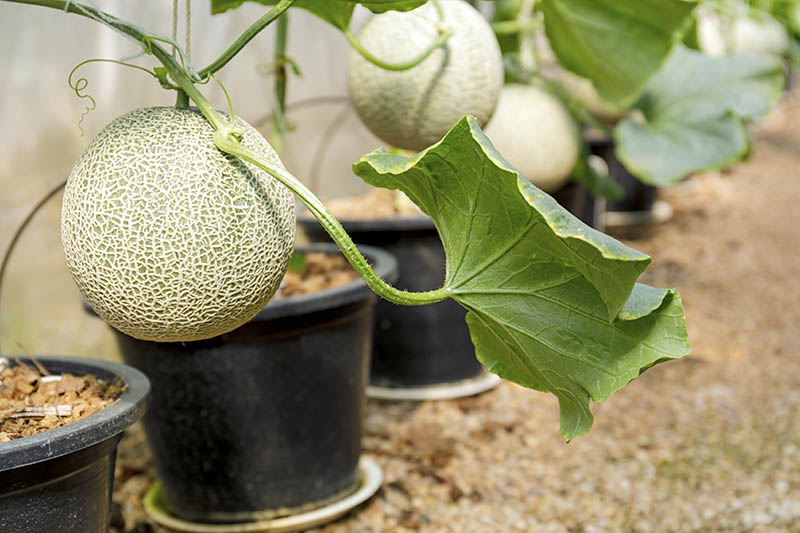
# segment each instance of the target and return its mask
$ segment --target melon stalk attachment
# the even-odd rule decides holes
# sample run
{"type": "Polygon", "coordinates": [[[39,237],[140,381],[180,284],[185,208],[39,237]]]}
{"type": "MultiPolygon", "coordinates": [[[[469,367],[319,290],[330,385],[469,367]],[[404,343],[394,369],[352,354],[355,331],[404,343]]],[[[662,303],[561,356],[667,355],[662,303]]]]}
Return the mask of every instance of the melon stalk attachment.
{"type": "Polygon", "coordinates": [[[433,4],[437,12],[439,19],[439,34],[430,45],[415,57],[407,61],[399,63],[391,63],[384,61],[370,53],[361,43],[348,27],[342,31],[344,35],[352,47],[363,57],[371,63],[385,70],[394,71],[401,71],[408,70],[418,65],[427,58],[437,49],[443,46],[453,34],[453,31],[446,26],[446,22],[445,13],[440,0],[433,0],[433,4]]]}

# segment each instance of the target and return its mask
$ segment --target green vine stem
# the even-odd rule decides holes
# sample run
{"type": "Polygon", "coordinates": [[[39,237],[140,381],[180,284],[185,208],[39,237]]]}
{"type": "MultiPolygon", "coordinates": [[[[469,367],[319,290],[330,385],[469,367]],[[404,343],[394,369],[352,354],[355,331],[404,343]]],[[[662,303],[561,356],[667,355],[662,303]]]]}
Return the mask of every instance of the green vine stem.
{"type": "Polygon", "coordinates": [[[525,22],[524,23],[516,20],[508,20],[492,22],[491,25],[492,30],[498,35],[513,35],[528,31],[533,31],[537,29],[541,22],[535,19],[532,19],[525,22]]]}
{"type": "Polygon", "coordinates": [[[288,26],[288,13],[284,13],[277,21],[274,56],[274,92],[273,117],[273,125],[270,138],[270,142],[280,157],[283,153],[284,139],[287,129],[287,125],[285,117],[285,107],[287,83],[286,54],[288,26]]]}
{"type": "Polygon", "coordinates": [[[354,268],[376,294],[392,302],[408,306],[424,305],[444,300],[450,297],[450,290],[444,287],[436,290],[421,292],[410,292],[397,289],[389,285],[376,274],[339,222],[315,195],[291,173],[271,164],[265,157],[245,147],[218,131],[214,136],[215,145],[221,150],[252,163],[276,178],[295,194],[318,220],[336,243],[344,255],[354,268]]]}
{"type": "MultiPolygon", "coordinates": [[[[295,110],[312,107],[328,105],[344,104],[349,102],[349,96],[343,95],[340,96],[334,95],[328,96],[318,96],[302,99],[285,105],[284,111],[295,110]]],[[[253,123],[257,128],[265,128],[273,119],[275,115],[271,112],[253,123]]]]}
{"type": "Polygon", "coordinates": [[[176,102],[175,107],[178,109],[185,109],[189,107],[189,99],[187,94],[183,90],[179,89],[177,92],[176,102]]]}
{"type": "Polygon", "coordinates": [[[359,42],[354,34],[348,28],[342,31],[346,38],[353,48],[368,61],[383,69],[393,71],[401,71],[410,69],[416,66],[426,59],[433,51],[443,46],[453,33],[452,30],[447,30],[442,33],[424,50],[417,56],[406,62],[394,64],[385,62],[373,55],[359,42]]]}
{"type": "Polygon", "coordinates": [[[318,198],[292,174],[272,164],[262,156],[239,144],[239,133],[223,118],[194,85],[192,81],[175,59],[141,30],[126,22],[84,5],[77,5],[71,0],[4,0],[12,2],[55,8],[88,17],[103,23],[146,44],[147,48],[165,67],[174,81],[197,106],[215,130],[214,143],[222,151],[250,162],[276,178],[294,193],[320,222],[336,243],[348,261],[376,294],[392,302],[404,305],[423,305],[444,300],[450,297],[450,290],[445,287],[431,291],[419,292],[410,292],[397,289],[389,285],[374,272],[342,226],[318,198]]]}
{"type": "Polygon", "coordinates": [[[201,79],[216,72],[226,65],[242,48],[254,38],[257,34],[281,15],[297,1],[295,0],[281,0],[269,11],[243,32],[239,38],[237,38],[221,56],[206,67],[198,71],[201,79]]]}
{"type": "Polygon", "coordinates": [[[438,36],[428,47],[415,57],[408,61],[394,64],[386,62],[370,53],[360,42],[348,27],[343,32],[350,45],[363,57],[371,63],[383,69],[393,71],[401,71],[408,70],[416,66],[426,59],[434,51],[443,46],[452,35],[453,31],[445,26],[446,18],[443,6],[440,0],[431,0],[437,13],[439,20],[438,36]]]}

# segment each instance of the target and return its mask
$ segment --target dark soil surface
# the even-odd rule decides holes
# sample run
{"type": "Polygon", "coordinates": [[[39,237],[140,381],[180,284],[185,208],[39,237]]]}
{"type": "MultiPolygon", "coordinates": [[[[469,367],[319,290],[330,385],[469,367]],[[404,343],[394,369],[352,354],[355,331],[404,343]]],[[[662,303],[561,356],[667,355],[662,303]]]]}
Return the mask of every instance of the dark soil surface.
{"type": "MultiPolygon", "coordinates": [[[[652,255],[653,265],[642,280],[658,286],[679,288],[685,302],[693,351],[691,357],[657,366],[604,403],[592,406],[596,421],[592,432],[566,445],[558,436],[558,410],[555,398],[507,383],[476,398],[420,403],[369,402],[363,450],[384,468],[384,487],[374,499],[344,519],[313,531],[326,533],[409,532],[535,532],[551,533],[658,532],[794,533],[800,531],[800,254],[800,102],[794,97],[758,127],[752,159],[728,172],[698,176],[662,194],[676,211],[668,223],[619,235],[630,245],[652,255]]],[[[137,427],[123,440],[118,467],[115,524],[126,531],[158,531],[141,511],[140,498],[154,476],[141,432],[137,427]]]]}
{"type": "Polygon", "coordinates": [[[93,375],[76,376],[66,373],[54,376],[48,373],[46,369],[40,365],[30,366],[20,362],[11,366],[6,358],[0,361],[0,437],[0,443],[33,435],[77,421],[97,412],[110,405],[120,396],[122,389],[114,384],[101,382],[93,375]]]}

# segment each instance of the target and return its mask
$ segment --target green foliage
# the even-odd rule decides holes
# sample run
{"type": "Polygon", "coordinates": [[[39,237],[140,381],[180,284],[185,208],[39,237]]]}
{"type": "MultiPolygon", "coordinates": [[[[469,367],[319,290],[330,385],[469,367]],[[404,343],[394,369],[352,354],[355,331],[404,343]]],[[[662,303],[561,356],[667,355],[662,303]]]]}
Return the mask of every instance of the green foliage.
{"type": "MultiPolygon", "coordinates": [[[[302,8],[310,12],[342,30],[346,29],[349,25],[355,5],[355,3],[338,0],[297,0],[293,7],[302,8]]],[[[279,0],[211,0],[211,11],[215,14],[223,12],[240,6],[246,1],[252,1],[273,7],[279,0]]]]}
{"type": "Polygon", "coordinates": [[[563,66],[581,76],[590,79],[603,99],[614,104],[630,104],[642,90],[649,78],[657,72],[675,43],[679,42],[691,22],[691,13],[697,3],[680,0],[641,0],[631,1],[609,0],[543,0],[541,8],[545,16],[546,32],[554,52],[563,66]]]}
{"type": "Polygon", "coordinates": [[[305,256],[302,252],[296,250],[293,251],[288,264],[288,270],[296,272],[302,272],[306,267],[307,262],[305,256]]]}
{"type": "MultiPolygon", "coordinates": [[[[360,4],[366,7],[375,13],[381,13],[392,10],[401,11],[407,11],[412,10],[426,3],[429,0],[338,0],[339,2],[351,4],[360,4]]],[[[321,0],[324,1],[333,1],[331,0],[321,0]]]]}
{"type": "MultiPolygon", "coordinates": [[[[293,6],[305,9],[341,30],[346,29],[349,25],[356,4],[361,4],[376,13],[380,13],[391,10],[406,11],[417,8],[428,0],[302,0],[298,0],[293,6]]],[[[279,0],[211,0],[211,10],[214,14],[223,12],[240,6],[246,1],[252,1],[270,6],[277,4],[279,0]]]]}
{"type": "MultiPolygon", "coordinates": [[[[496,0],[495,5],[495,11],[492,19],[494,23],[512,21],[516,20],[522,7],[523,0],[496,0]]],[[[518,52],[521,44],[521,37],[519,32],[513,32],[508,34],[499,34],[497,35],[501,50],[503,54],[518,52]]]]}
{"type": "Polygon", "coordinates": [[[689,354],[688,343],[680,297],[675,291],[650,288],[635,282],[650,263],[650,258],[584,225],[520,175],[495,150],[472,117],[465,117],[437,144],[411,158],[376,150],[354,165],[354,172],[372,185],[402,190],[434,220],[447,254],[447,276],[444,287],[455,300],[469,310],[467,321],[478,358],[489,370],[526,387],[552,392],[560,399],[562,434],[567,440],[587,432],[592,423],[589,401],[602,401],[655,363],[689,354]]]}
{"type": "Polygon", "coordinates": [[[775,57],[763,55],[740,55],[712,58],[682,47],[677,48],[666,66],[651,81],[636,106],[644,115],[643,123],[626,118],[616,129],[617,155],[629,170],[648,183],[661,186],[678,181],[692,173],[726,166],[748,155],[750,143],[745,121],[764,116],[779,96],[784,86],[784,73],[780,61],[775,57]]]}
{"type": "Polygon", "coordinates": [[[595,197],[601,197],[611,199],[617,199],[624,197],[624,189],[609,176],[598,172],[588,163],[589,153],[584,143],[583,150],[570,177],[575,181],[584,184],[595,197]]]}

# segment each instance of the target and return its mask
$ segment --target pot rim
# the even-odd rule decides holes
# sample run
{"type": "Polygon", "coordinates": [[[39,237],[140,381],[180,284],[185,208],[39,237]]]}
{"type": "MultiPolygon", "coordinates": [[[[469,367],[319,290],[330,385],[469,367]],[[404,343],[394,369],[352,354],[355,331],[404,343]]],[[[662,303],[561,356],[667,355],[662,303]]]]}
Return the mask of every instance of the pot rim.
{"type": "MultiPolygon", "coordinates": [[[[435,226],[432,218],[427,215],[423,216],[386,218],[366,219],[350,219],[344,218],[338,219],[347,232],[370,232],[393,231],[412,231],[435,230],[435,226]]],[[[308,212],[302,212],[297,215],[297,222],[302,226],[312,226],[320,224],[316,218],[308,212]]]]}
{"type": "MultiPolygon", "coordinates": [[[[64,456],[89,447],[119,434],[139,419],[144,414],[150,390],[150,382],[143,373],[130,366],[109,361],[68,356],[36,356],[36,360],[43,363],[53,374],[67,372],[80,375],[93,374],[102,379],[121,378],[128,386],[117,401],[100,411],[78,421],[34,435],[17,439],[0,444],[0,473],[64,456]]],[[[31,362],[29,357],[19,356],[20,360],[31,362]]]]}
{"type": "MultiPolygon", "coordinates": [[[[347,284],[307,294],[278,299],[273,298],[251,321],[264,321],[305,314],[313,312],[326,310],[360,301],[370,297],[374,294],[361,277],[347,284]]],[[[376,247],[364,245],[356,246],[372,264],[375,271],[380,277],[390,283],[394,282],[397,277],[397,260],[388,252],[376,247]]],[[[312,243],[307,245],[299,246],[295,249],[302,252],[317,252],[340,253],[339,247],[332,243],[312,243]]]]}

